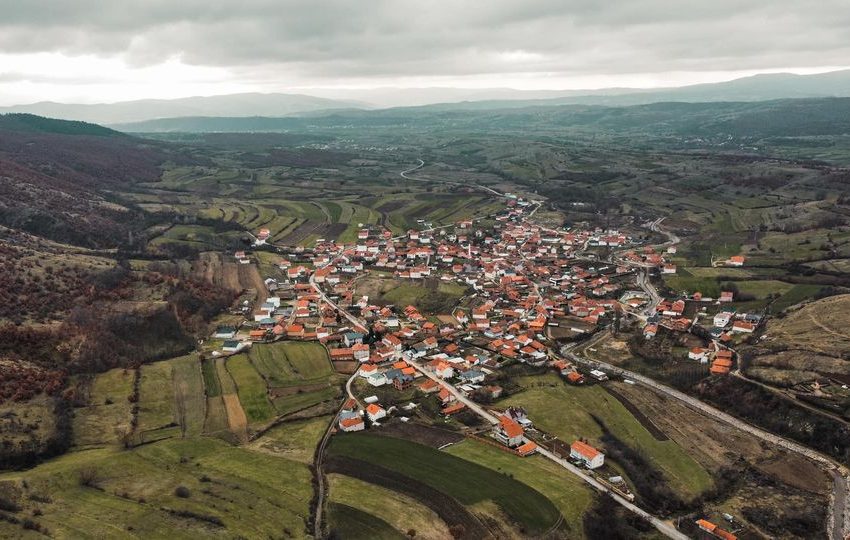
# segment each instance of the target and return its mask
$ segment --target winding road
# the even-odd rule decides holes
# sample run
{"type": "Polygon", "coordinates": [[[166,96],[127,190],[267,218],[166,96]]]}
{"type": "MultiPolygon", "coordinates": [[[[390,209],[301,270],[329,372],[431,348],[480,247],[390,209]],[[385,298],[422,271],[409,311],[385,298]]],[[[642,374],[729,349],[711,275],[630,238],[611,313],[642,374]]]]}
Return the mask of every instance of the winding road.
{"type": "MultiPolygon", "coordinates": [[[[850,472],[847,468],[824,455],[805,446],[756,427],[717,409],[699,400],[642,375],[605,363],[582,358],[571,351],[569,346],[561,349],[562,355],[577,363],[618,374],[627,377],[648,387],[655,391],[677,399],[694,409],[763,440],[808,458],[820,464],[833,480],[828,519],[828,532],[831,540],[845,540],[849,529],[850,511],[846,506],[850,500],[850,472]]],[[[649,277],[647,265],[618,257],[620,262],[637,268],[637,283],[650,298],[650,303],[641,314],[641,318],[652,315],[662,299],[649,277]]],[[[650,230],[666,235],[669,241],[655,246],[659,249],[677,245],[681,240],[676,234],[661,227],[664,218],[659,218],[649,224],[650,230]]]]}
{"type": "MultiPolygon", "coordinates": [[[[819,452],[795,442],[754,426],[682,392],[674,389],[645,376],[604,362],[587,359],[575,354],[569,345],[561,348],[561,355],[578,364],[612,373],[632,380],[657,392],[678,400],[695,410],[756,437],[764,441],[808,458],[820,464],[833,477],[833,487],[829,512],[830,536],[831,540],[844,540],[844,535],[846,514],[845,506],[848,490],[847,469],[819,452]]],[[[585,346],[592,345],[588,341],[585,346]]]]}

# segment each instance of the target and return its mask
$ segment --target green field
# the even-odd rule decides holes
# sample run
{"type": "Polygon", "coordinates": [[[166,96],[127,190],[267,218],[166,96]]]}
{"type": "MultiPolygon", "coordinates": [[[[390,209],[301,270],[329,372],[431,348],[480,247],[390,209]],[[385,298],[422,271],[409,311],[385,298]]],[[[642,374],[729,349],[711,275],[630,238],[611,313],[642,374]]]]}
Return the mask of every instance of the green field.
{"type": "Polygon", "coordinates": [[[237,394],[238,392],[236,385],[230,373],[227,368],[227,363],[228,359],[225,357],[219,357],[214,360],[215,370],[220,386],[221,390],[220,389],[221,394],[237,394]]]}
{"type": "Polygon", "coordinates": [[[275,417],[275,411],[268,397],[266,384],[262,377],[257,373],[247,355],[243,354],[231,357],[227,361],[227,368],[235,384],[240,401],[250,424],[267,422],[275,417]]]}
{"type": "Polygon", "coordinates": [[[173,365],[175,408],[176,419],[180,425],[183,436],[188,437],[194,437],[199,435],[203,432],[206,404],[204,392],[204,382],[199,362],[196,356],[187,356],[168,361],[173,365]]]}
{"type": "Polygon", "coordinates": [[[350,506],[337,503],[329,503],[327,515],[331,532],[337,537],[354,540],[402,540],[407,537],[400,533],[389,524],[374,515],[350,506]]]}
{"type": "MultiPolygon", "coordinates": [[[[281,458],[234,447],[216,439],[199,438],[194,440],[171,439],[138,447],[132,450],[100,449],[70,453],[26,471],[0,474],[0,482],[14,489],[5,493],[22,507],[21,515],[32,516],[36,507],[41,514],[31,519],[50,531],[51,536],[63,538],[151,537],[190,538],[217,536],[256,538],[278,537],[286,530],[290,536],[304,536],[312,492],[310,472],[306,465],[281,458]],[[190,496],[182,499],[174,494],[177,486],[189,488],[190,496]]],[[[0,520],[0,537],[17,537],[24,532],[20,526],[0,520]]]]}
{"type": "Polygon", "coordinates": [[[206,359],[201,362],[201,367],[204,387],[206,390],[206,396],[211,397],[219,396],[222,394],[221,385],[216,368],[216,359],[206,359]]]}
{"type": "Polygon", "coordinates": [[[377,276],[373,279],[365,280],[358,285],[357,294],[365,294],[382,303],[387,303],[402,307],[413,305],[426,314],[448,314],[455,305],[458,299],[466,293],[467,288],[463,285],[458,283],[439,280],[432,278],[425,281],[400,279],[389,277],[385,278],[377,276]]]}
{"type": "Polygon", "coordinates": [[[144,365],[140,368],[141,374],[138,421],[138,430],[143,431],[152,430],[175,423],[175,407],[174,384],[172,379],[173,361],[162,361],[144,365]]]}
{"type": "Polygon", "coordinates": [[[341,389],[332,385],[319,390],[294,393],[273,399],[273,404],[280,415],[284,415],[310,407],[323,402],[335,399],[340,395],[341,389]]]}
{"type": "Polygon", "coordinates": [[[134,371],[117,368],[95,376],[91,385],[88,406],[75,410],[73,422],[74,444],[80,447],[96,446],[116,443],[124,434],[129,433],[131,418],[131,404],[128,400],[133,392],[134,371]]]}
{"type": "Polygon", "coordinates": [[[422,445],[400,439],[363,434],[334,436],[329,447],[329,453],[361,460],[395,471],[449,495],[468,505],[490,501],[495,502],[507,516],[530,534],[542,533],[558,523],[560,513],[552,502],[539,492],[520,482],[493,470],[422,445]]]}
{"type": "Polygon", "coordinates": [[[583,529],[582,521],[585,511],[592,505],[594,494],[592,489],[583,481],[559,465],[539,455],[523,458],[519,458],[491,446],[472,439],[468,439],[447,448],[448,453],[508,475],[517,480],[535,489],[552,501],[564,517],[570,529],[569,538],[581,538],[583,529]]]}
{"type": "Polygon", "coordinates": [[[268,382],[270,387],[281,387],[310,382],[318,382],[331,376],[334,372],[325,348],[318,343],[306,342],[280,342],[272,344],[252,346],[249,354],[252,362],[256,368],[268,382]]]}
{"type": "Polygon", "coordinates": [[[285,422],[270,429],[250,444],[250,448],[274,454],[295,461],[307,464],[312,463],[314,454],[319,442],[332,420],[331,416],[320,416],[314,418],[285,422]]]}
{"type": "Polygon", "coordinates": [[[712,486],[712,480],[708,473],[680,447],[671,440],[659,441],[616,399],[609,394],[600,386],[577,387],[565,385],[555,374],[522,378],[520,383],[526,389],[499,403],[504,406],[514,405],[524,407],[537,427],[569,443],[580,438],[588,439],[590,443],[599,445],[599,439],[603,433],[594,416],[600,419],[615,436],[641,453],[663,472],[673,488],[687,498],[693,498],[712,486]]]}
{"type": "Polygon", "coordinates": [[[435,512],[413,498],[364,481],[338,474],[329,474],[328,478],[329,488],[329,500],[333,503],[341,504],[358,509],[382,520],[399,532],[405,533],[412,528],[416,532],[416,538],[433,539],[449,538],[451,536],[447,526],[435,512]]]}

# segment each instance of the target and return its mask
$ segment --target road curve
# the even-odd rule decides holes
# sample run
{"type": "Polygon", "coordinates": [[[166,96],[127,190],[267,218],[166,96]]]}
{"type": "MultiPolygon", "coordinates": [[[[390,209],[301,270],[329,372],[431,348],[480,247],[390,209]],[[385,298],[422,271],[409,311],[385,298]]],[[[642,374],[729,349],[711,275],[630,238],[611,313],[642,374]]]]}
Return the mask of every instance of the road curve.
{"type": "MultiPolygon", "coordinates": [[[[566,460],[557,456],[548,450],[538,445],[538,453],[563,467],[573,474],[578,476],[589,485],[599,491],[608,494],[617,502],[627,509],[649,521],[657,530],[669,538],[680,540],[687,540],[688,537],[677,530],[671,525],[645,511],[609,489],[597,480],[566,460]]],[[[439,378],[433,373],[423,368],[418,362],[412,360],[408,362],[423,375],[436,382],[455,396],[457,400],[463,403],[471,410],[491,424],[497,424],[499,421],[495,415],[467,397],[452,385],[439,378]]]]}
{"type": "Polygon", "coordinates": [[[833,488],[830,499],[829,518],[829,535],[832,540],[843,540],[845,536],[845,507],[848,488],[847,469],[826,456],[810,448],[754,426],[682,392],[662,384],[646,376],[603,362],[582,358],[565,347],[561,349],[561,354],[576,363],[596,369],[601,369],[627,378],[682,402],[691,408],[722,422],[737,428],[762,440],[808,458],[820,464],[833,477],[833,488]]]}
{"type": "MultiPolygon", "coordinates": [[[[322,467],[326,447],[334,430],[338,417],[345,405],[345,400],[329,424],[318,446],[316,451],[314,467],[317,481],[317,502],[314,517],[313,529],[315,538],[320,538],[324,537],[323,530],[323,515],[325,492],[325,485],[322,467]]],[[[360,403],[353,394],[350,386],[352,382],[357,376],[357,371],[346,381],[345,387],[349,397],[354,399],[359,407],[360,403]]]]}
{"type": "MultiPolygon", "coordinates": [[[[676,540],[687,540],[688,537],[677,530],[670,524],[654,516],[610,490],[592,477],[570,463],[542,447],[538,446],[538,452],[543,456],[553,461],[579,477],[591,486],[601,492],[606,493],[623,507],[649,521],[656,529],[667,537],[676,540]]],[[[422,367],[417,361],[410,359],[409,363],[418,371],[441,386],[454,395],[457,400],[464,404],[471,410],[491,424],[497,424],[498,420],[496,416],[464,395],[456,388],[422,367]]],[[[324,484],[321,468],[324,451],[331,434],[333,427],[332,423],[322,440],[317,451],[316,466],[316,472],[318,480],[316,517],[314,527],[315,533],[320,533],[322,524],[322,507],[324,499],[324,484]]],[[[308,281],[321,298],[344,316],[356,327],[366,329],[368,325],[329,299],[315,280],[313,273],[308,281]]],[[[350,383],[356,375],[355,373],[346,384],[347,391],[351,397],[350,383]]],[[[485,186],[475,185],[481,188],[491,191],[501,197],[505,196],[485,186]]],[[[419,168],[425,164],[423,162],[413,170],[419,168]]],[[[327,264],[334,264],[335,259],[327,264]]]]}

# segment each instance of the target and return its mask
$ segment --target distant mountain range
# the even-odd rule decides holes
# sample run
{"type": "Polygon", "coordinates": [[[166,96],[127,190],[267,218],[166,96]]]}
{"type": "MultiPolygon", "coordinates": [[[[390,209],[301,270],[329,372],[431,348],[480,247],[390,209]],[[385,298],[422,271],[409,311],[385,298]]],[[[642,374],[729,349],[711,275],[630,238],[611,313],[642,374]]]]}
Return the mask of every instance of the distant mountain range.
{"type": "Polygon", "coordinates": [[[812,75],[798,75],[786,73],[757,75],[719,83],[710,83],[678,87],[645,89],[625,88],[610,88],[595,90],[520,90],[505,88],[477,89],[443,88],[380,88],[364,90],[348,90],[343,95],[340,91],[324,90],[309,91],[313,94],[334,98],[344,96],[348,99],[371,103],[380,108],[440,104],[451,105],[458,108],[476,108],[485,109],[522,107],[547,101],[551,104],[601,105],[618,106],[645,104],[666,101],[704,102],[711,101],[758,101],[791,98],[830,97],[850,97],[850,70],[844,70],[812,75]]]}
{"type": "Polygon", "coordinates": [[[337,100],[298,94],[274,94],[246,93],[219,96],[201,97],[192,97],[169,100],[142,100],[105,104],[68,104],[45,102],[7,107],[0,107],[0,113],[29,113],[48,117],[82,121],[103,124],[113,124],[142,121],[151,119],[193,116],[221,116],[225,117],[261,115],[278,117],[320,110],[344,108],[367,108],[367,104],[351,101],[337,100]]]}
{"type": "Polygon", "coordinates": [[[339,110],[426,106],[441,110],[488,110],[557,105],[594,105],[618,107],[664,102],[715,102],[719,101],[742,102],[795,98],[850,97],[850,69],[814,75],[763,74],[720,83],[703,84],[674,88],[639,89],[615,88],[588,91],[584,90],[559,91],[555,90],[529,91],[510,89],[410,88],[379,88],[362,90],[318,89],[309,91],[316,95],[251,93],[206,97],[192,97],[170,100],[143,100],[106,104],[66,104],[47,102],[0,108],[0,113],[23,112],[57,118],[115,125],[158,119],[193,117],[280,117],[322,114],[339,110]]]}
{"type": "Polygon", "coordinates": [[[515,131],[604,133],[686,137],[785,137],[850,135],[850,97],[790,99],[750,102],[707,102],[699,103],[665,102],[617,107],[594,105],[552,105],[550,101],[534,102],[538,105],[512,108],[468,109],[438,105],[371,110],[344,110],[278,118],[262,117],[225,118],[219,117],[193,117],[164,119],[114,126],[119,131],[141,133],[246,133],[294,133],[331,131],[341,128],[392,130],[396,132],[433,130],[443,132],[502,132],[515,131]]]}

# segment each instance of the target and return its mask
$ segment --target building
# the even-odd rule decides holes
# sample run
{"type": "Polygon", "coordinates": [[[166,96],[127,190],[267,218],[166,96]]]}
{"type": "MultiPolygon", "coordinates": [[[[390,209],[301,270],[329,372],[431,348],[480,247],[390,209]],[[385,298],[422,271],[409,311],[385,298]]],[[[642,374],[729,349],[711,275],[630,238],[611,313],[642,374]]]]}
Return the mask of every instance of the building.
{"type": "Polygon", "coordinates": [[[467,371],[460,374],[460,377],[464,383],[475,384],[480,383],[484,381],[486,376],[482,371],[472,369],[467,371]]]}
{"type": "Polygon", "coordinates": [[[708,350],[704,348],[700,347],[695,347],[690,350],[688,354],[688,358],[692,360],[696,360],[702,362],[707,361],[708,350]]]}
{"type": "Polygon", "coordinates": [[[351,432],[360,431],[365,429],[365,423],[360,415],[354,411],[350,413],[344,413],[340,415],[339,424],[340,430],[344,432],[351,432]]]}
{"type": "Polygon", "coordinates": [[[721,528],[715,524],[705,519],[696,520],[696,525],[703,531],[717,538],[725,540],[737,540],[737,536],[721,528]]]}
{"type": "Polygon", "coordinates": [[[386,411],[379,404],[372,403],[366,407],[366,412],[368,417],[370,421],[374,422],[378,420],[386,417],[386,411]]]}
{"type": "Polygon", "coordinates": [[[506,446],[513,448],[520,446],[523,442],[524,432],[520,424],[507,415],[503,415],[499,417],[499,424],[494,425],[493,430],[494,437],[500,442],[506,446]]]}
{"type": "Polygon", "coordinates": [[[753,333],[755,329],[755,324],[745,321],[739,320],[734,322],[732,327],[732,331],[738,333],[753,333]]]}
{"type": "Polygon", "coordinates": [[[571,450],[570,455],[571,459],[581,460],[588,469],[595,469],[601,467],[604,463],[604,454],[588,444],[581,441],[575,441],[571,446],[571,450]]]}
{"type": "Polygon", "coordinates": [[[218,326],[214,334],[214,338],[221,339],[232,339],[236,336],[237,330],[234,326],[218,326]]]}
{"type": "Polygon", "coordinates": [[[718,328],[724,328],[728,325],[732,318],[733,314],[730,312],[723,311],[715,315],[713,319],[713,325],[718,328]]]}

